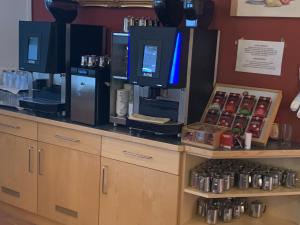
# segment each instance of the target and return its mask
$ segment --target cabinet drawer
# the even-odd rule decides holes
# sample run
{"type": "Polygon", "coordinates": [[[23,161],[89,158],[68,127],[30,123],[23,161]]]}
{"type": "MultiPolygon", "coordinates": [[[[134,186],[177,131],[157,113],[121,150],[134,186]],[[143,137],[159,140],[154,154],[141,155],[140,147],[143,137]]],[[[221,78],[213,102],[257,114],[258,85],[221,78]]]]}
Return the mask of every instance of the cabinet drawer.
{"type": "Polygon", "coordinates": [[[91,154],[100,155],[101,145],[101,137],[97,135],[91,134],[70,129],[50,125],[40,124],[38,126],[38,140],[42,142],[70,148],[91,154]]]}
{"type": "Polygon", "coordinates": [[[145,167],[161,171],[177,175],[179,174],[180,160],[180,154],[179,152],[160,149],[148,146],[115,139],[107,137],[102,137],[102,156],[108,158],[117,160],[145,167]]]}
{"type": "Polygon", "coordinates": [[[0,115],[0,132],[4,132],[5,133],[30,139],[35,140],[37,140],[37,123],[32,121],[2,115],[0,115]]]}

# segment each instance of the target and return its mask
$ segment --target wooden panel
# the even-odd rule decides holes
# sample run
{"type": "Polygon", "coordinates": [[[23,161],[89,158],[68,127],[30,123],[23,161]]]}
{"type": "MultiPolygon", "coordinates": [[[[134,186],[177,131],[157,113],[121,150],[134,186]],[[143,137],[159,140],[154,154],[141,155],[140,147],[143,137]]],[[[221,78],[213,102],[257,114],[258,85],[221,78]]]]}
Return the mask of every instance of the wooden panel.
{"type": "Polygon", "coordinates": [[[0,132],[2,132],[15,135],[18,136],[30,139],[37,140],[37,123],[32,121],[2,115],[0,115],[0,132]]]}
{"type": "Polygon", "coordinates": [[[149,168],[158,170],[178,175],[179,174],[180,158],[180,153],[178,152],[170,151],[162,149],[150,147],[145,145],[122,141],[111,138],[103,137],[102,142],[102,156],[109,158],[118,160],[149,168]]]}
{"type": "MultiPolygon", "coordinates": [[[[249,217],[250,216],[245,216],[240,219],[234,220],[228,224],[233,225],[297,225],[299,224],[294,221],[288,220],[286,220],[274,217],[263,217],[258,219],[249,217]]],[[[196,217],[189,222],[184,225],[207,225],[207,223],[202,219],[204,218],[196,217]]]]}
{"type": "Polygon", "coordinates": [[[177,218],[179,186],[179,180],[178,176],[173,175],[145,168],[130,164],[109,159],[102,157],[101,162],[102,167],[105,168],[102,173],[103,182],[101,186],[100,215],[100,225],[177,225],[177,218]]]}
{"type": "Polygon", "coordinates": [[[0,149],[0,200],[20,208],[36,213],[37,211],[37,142],[35,141],[22,138],[7,134],[0,133],[0,146],[2,146],[0,149]]]}
{"type": "Polygon", "coordinates": [[[229,150],[221,151],[216,151],[197,147],[189,146],[185,146],[185,149],[187,153],[193,155],[209,159],[240,159],[261,158],[300,158],[300,149],[285,149],[271,150],[267,149],[255,150],[239,150],[227,151],[229,150]]]}
{"type": "Polygon", "coordinates": [[[97,135],[78,131],[70,129],[62,128],[61,127],[42,124],[38,124],[38,140],[47,143],[58,145],[64,147],[66,147],[85,152],[97,155],[100,155],[101,143],[101,137],[97,135]]]}
{"type": "Polygon", "coordinates": [[[40,161],[38,181],[38,215],[57,221],[66,225],[98,225],[100,178],[100,157],[49,144],[39,143],[39,157],[40,161]]]}
{"type": "MultiPolygon", "coordinates": [[[[27,211],[15,207],[2,202],[0,202],[0,211],[8,214],[18,219],[27,221],[32,223],[36,225],[63,225],[60,223],[58,223],[52,220],[49,220],[44,217],[41,217],[39,216],[35,213],[31,213],[27,211]]],[[[15,225],[17,224],[12,224],[15,225]]]]}
{"type": "Polygon", "coordinates": [[[233,188],[230,190],[221,194],[209,193],[202,192],[194,188],[188,187],[184,189],[184,192],[190,194],[195,195],[201,197],[212,199],[213,198],[231,198],[252,197],[256,197],[277,196],[295,196],[300,195],[300,187],[290,188],[283,187],[279,187],[271,191],[266,191],[259,189],[250,188],[247,190],[242,190],[237,188],[233,188]]]}

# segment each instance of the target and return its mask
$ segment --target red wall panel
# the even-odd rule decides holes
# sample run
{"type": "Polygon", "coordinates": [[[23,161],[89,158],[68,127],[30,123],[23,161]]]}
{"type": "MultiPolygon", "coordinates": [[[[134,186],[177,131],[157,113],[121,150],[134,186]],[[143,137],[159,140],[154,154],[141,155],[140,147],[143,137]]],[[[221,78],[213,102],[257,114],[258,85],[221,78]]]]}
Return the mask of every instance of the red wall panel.
{"type": "MultiPolygon", "coordinates": [[[[300,19],[294,18],[256,18],[230,17],[230,0],[215,0],[216,6],[215,16],[212,27],[221,30],[221,36],[218,71],[218,82],[283,90],[284,97],[278,117],[279,121],[293,124],[294,132],[294,140],[300,139],[300,120],[296,118],[296,114],[289,111],[289,105],[294,97],[300,90],[300,82],[298,76],[298,70],[300,63],[300,19]],[[235,72],[236,51],[237,47],[234,42],[240,38],[259,40],[279,41],[283,38],[286,43],[282,71],[282,75],[279,77],[245,73],[235,72]]],[[[112,31],[121,31],[123,18],[127,15],[149,17],[156,17],[152,9],[109,9],[93,7],[87,7],[85,8],[80,8],[78,17],[75,22],[77,23],[102,25],[106,26],[112,31]]],[[[33,0],[33,20],[52,20],[52,18],[45,9],[43,0],[33,0]]]]}

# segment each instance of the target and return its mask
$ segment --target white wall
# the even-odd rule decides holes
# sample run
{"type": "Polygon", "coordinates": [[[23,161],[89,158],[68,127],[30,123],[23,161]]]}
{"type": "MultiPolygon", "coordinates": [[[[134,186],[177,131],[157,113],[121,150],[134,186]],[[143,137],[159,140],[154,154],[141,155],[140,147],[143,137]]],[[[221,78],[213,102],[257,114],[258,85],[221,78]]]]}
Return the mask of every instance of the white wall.
{"type": "Polygon", "coordinates": [[[7,69],[18,69],[18,34],[18,24],[19,20],[31,20],[32,11],[31,8],[31,0],[0,0],[1,5],[0,8],[0,70],[7,69]]]}

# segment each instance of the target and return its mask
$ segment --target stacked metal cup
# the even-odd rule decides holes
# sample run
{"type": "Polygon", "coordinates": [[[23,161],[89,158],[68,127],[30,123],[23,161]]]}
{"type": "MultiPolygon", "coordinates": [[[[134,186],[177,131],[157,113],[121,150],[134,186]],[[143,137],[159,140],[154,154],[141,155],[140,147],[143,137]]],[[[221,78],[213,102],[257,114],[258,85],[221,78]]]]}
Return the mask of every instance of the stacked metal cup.
{"type": "Polygon", "coordinates": [[[208,160],[191,170],[190,186],[203,192],[211,192],[217,194],[221,194],[229,190],[233,187],[244,190],[251,188],[260,189],[267,191],[270,191],[281,186],[292,188],[296,186],[297,178],[297,173],[293,170],[269,166],[244,160],[208,160]]]}
{"type": "MultiPolygon", "coordinates": [[[[232,222],[234,219],[238,219],[243,215],[247,213],[249,208],[249,204],[247,200],[242,198],[238,198],[218,199],[204,199],[200,198],[198,201],[198,208],[197,213],[200,217],[204,218],[207,224],[216,224],[221,221],[221,222],[228,223],[232,222]]],[[[251,215],[251,213],[249,210],[249,215],[251,215]]]]}

